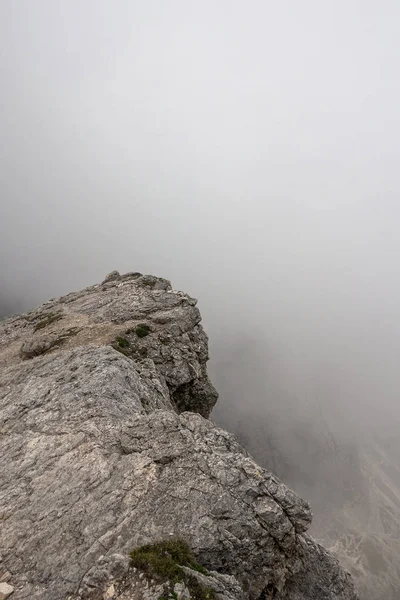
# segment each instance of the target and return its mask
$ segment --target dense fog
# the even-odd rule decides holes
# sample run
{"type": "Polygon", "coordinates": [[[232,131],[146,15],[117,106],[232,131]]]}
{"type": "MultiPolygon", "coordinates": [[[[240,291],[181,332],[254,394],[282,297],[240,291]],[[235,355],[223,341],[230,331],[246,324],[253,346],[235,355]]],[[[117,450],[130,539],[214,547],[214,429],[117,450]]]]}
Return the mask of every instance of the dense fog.
{"type": "Polygon", "coordinates": [[[306,0],[302,2],[154,0],[138,1],[21,0],[0,3],[1,132],[0,315],[26,310],[46,299],[99,281],[111,270],[148,272],[171,279],[174,286],[197,297],[210,340],[210,372],[221,396],[214,418],[228,426],[235,411],[248,418],[266,415],[276,421],[279,435],[285,436],[285,417],[307,429],[310,441],[322,421],[340,442],[353,444],[375,435],[391,437],[399,428],[400,287],[398,274],[399,238],[399,58],[398,25],[400,9],[394,1],[375,2],[306,0]]]}

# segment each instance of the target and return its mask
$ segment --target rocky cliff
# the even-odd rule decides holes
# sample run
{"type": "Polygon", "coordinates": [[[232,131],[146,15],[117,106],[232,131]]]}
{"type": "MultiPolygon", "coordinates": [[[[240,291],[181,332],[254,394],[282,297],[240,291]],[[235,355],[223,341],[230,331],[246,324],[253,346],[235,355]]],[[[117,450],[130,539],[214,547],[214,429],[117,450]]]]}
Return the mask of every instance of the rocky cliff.
{"type": "Polygon", "coordinates": [[[123,275],[113,272],[103,283],[49,302],[35,310],[0,322],[0,581],[0,598],[54,600],[73,598],[140,599],[201,597],[291,600],[356,600],[351,578],[328,553],[307,535],[312,516],[308,505],[269,472],[258,466],[232,435],[220,429],[207,419],[218,397],[207,376],[208,344],[195,299],[173,290],[167,280],[135,273],[123,275]],[[143,561],[135,565],[129,558],[130,551],[167,542],[187,543],[201,568],[166,549],[165,558],[179,563],[169,581],[163,581],[156,568],[148,570],[143,561]],[[199,585],[191,591],[188,576],[199,585]]]}
{"type": "Polygon", "coordinates": [[[363,600],[400,600],[400,440],[389,433],[379,436],[342,433],[338,418],[334,418],[336,409],[324,400],[310,403],[280,396],[277,390],[263,389],[258,397],[252,381],[256,379],[262,382],[263,372],[255,369],[259,355],[254,347],[246,347],[246,364],[252,365],[252,371],[246,373],[238,356],[230,364],[213,364],[213,376],[219,389],[224,390],[224,399],[216,405],[213,416],[220,426],[232,431],[260,465],[273,472],[309,501],[313,509],[313,520],[310,531],[348,569],[363,600]],[[242,401],[246,387],[253,390],[252,398],[243,406],[242,401]],[[270,401],[261,406],[259,400],[261,393],[270,401]],[[278,406],[276,401],[278,397],[282,399],[278,406]],[[237,381],[242,387],[239,391],[237,381]]]}

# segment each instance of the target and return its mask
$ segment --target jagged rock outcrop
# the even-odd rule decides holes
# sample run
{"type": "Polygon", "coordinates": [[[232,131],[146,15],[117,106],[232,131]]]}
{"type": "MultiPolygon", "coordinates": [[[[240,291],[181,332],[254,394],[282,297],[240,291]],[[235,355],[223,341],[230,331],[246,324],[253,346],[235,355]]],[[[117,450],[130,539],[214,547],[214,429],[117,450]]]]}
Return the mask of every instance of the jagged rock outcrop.
{"type": "MultiPolygon", "coordinates": [[[[158,587],[129,571],[129,553],[134,547],[178,536],[187,540],[199,561],[209,570],[210,586],[220,598],[254,598],[298,600],[356,600],[350,576],[305,533],[312,519],[309,506],[265,469],[259,467],[233,436],[206,420],[218,396],[207,377],[207,339],[194,298],[173,290],[167,280],[133,273],[122,276],[114,272],[99,285],[47,302],[35,311],[0,322],[0,549],[9,584],[15,589],[12,598],[50,600],[85,597],[156,600],[160,594],[158,587]]],[[[188,597],[183,585],[177,597],[188,597]]]]}

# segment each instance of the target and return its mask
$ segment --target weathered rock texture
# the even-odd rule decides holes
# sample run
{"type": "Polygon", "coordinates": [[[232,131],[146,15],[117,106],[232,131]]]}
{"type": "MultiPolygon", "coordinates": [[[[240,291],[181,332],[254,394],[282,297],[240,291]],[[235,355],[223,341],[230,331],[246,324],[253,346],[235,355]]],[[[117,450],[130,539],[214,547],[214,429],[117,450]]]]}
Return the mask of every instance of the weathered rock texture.
{"type": "MultiPolygon", "coordinates": [[[[3,563],[15,599],[57,600],[80,597],[156,599],[160,590],[129,572],[128,552],[134,547],[174,536],[185,537],[199,560],[210,572],[221,598],[267,598],[294,600],[354,600],[356,596],[349,576],[336,561],[305,534],[312,518],[309,506],[265,469],[260,468],[232,436],[206,420],[218,396],[207,378],[207,337],[200,324],[201,318],[194,299],[173,290],[166,280],[134,273],[121,276],[113,272],[103,283],[47,303],[32,312],[0,322],[0,546],[3,563]],[[112,583],[126,581],[125,587],[112,583]]],[[[185,598],[185,589],[176,594],[185,598]]]]}

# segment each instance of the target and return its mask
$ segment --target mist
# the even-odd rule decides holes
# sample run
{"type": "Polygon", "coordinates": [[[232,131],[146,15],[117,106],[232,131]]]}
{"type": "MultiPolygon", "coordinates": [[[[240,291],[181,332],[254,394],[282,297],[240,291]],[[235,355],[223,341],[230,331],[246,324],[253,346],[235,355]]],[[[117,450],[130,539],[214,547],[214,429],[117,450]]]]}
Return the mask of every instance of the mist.
{"type": "Polygon", "coordinates": [[[0,101],[0,256],[1,314],[29,309],[43,301],[99,281],[112,269],[150,273],[169,278],[175,287],[197,297],[210,340],[210,372],[221,396],[215,415],[223,423],[235,408],[247,415],[272,414],[308,420],[318,407],[336,434],[352,440],[399,431],[400,288],[398,275],[399,237],[399,58],[398,25],[400,10],[396,2],[337,2],[202,1],[179,0],[136,2],[23,0],[0,3],[0,63],[2,86],[0,101]]]}

